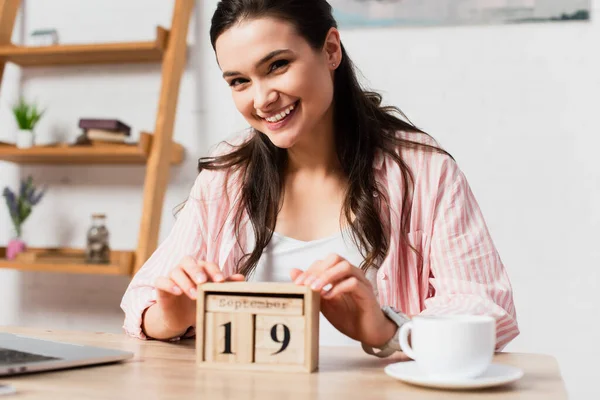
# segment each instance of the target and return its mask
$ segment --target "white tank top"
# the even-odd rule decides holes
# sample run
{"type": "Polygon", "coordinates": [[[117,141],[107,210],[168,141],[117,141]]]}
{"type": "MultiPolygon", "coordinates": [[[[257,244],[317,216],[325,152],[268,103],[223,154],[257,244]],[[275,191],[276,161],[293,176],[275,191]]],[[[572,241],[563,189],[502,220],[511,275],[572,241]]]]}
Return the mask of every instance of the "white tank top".
{"type": "MultiPolygon", "coordinates": [[[[306,242],[287,237],[274,232],[272,239],[265,249],[253,274],[246,279],[250,282],[291,282],[290,272],[292,268],[305,270],[316,261],[324,258],[331,253],[335,253],[343,257],[353,265],[358,267],[363,262],[364,258],[352,240],[348,230],[326,238],[306,242]]],[[[342,334],[327,321],[321,313],[320,324],[320,345],[330,346],[359,345],[358,342],[342,334]]],[[[255,241],[254,233],[249,223],[248,236],[248,242],[253,249],[255,241]]],[[[375,289],[375,271],[373,270],[366,274],[375,289]]]]}

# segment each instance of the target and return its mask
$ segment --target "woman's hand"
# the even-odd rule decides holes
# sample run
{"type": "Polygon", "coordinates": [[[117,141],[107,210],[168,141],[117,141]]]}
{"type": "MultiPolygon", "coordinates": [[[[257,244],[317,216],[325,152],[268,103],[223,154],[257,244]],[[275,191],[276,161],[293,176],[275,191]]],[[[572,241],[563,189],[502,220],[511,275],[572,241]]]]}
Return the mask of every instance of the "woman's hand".
{"type": "Polygon", "coordinates": [[[191,257],[185,257],[169,274],[169,276],[158,277],[155,282],[157,297],[156,304],[150,308],[158,307],[152,312],[158,316],[167,332],[185,332],[190,326],[194,326],[196,321],[196,311],[197,285],[207,282],[245,281],[244,275],[238,274],[225,278],[216,264],[203,261],[197,262],[191,257]]]}
{"type": "Polygon", "coordinates": [[[397,330],[397,326],[385,316],[379,305],[370,282],[366,278],[364,273],[337,254],[331,254],[323,260],[316,261],[306,272],[298,269],[293,269],[290,274],[295,284],[309,286],[314,291],[321,292],[321,312],[336,329],[353,339],[373,347],[379,347],[388,342],[397,330]]]}

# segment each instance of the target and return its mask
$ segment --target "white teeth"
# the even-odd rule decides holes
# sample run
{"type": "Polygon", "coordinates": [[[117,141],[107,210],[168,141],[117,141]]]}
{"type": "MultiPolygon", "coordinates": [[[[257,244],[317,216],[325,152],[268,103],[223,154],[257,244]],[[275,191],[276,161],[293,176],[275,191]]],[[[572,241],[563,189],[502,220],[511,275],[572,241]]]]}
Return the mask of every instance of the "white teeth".
{"type": "Polygon", "coordinates": [[[288,115],[289,115],[292,110],[294,110],[294,105],[292,105],[280,113],[275,115],[275,116],[269,118],[265,118],[266,121],[271,122],[277,122],[283,119],[288,115]]]}

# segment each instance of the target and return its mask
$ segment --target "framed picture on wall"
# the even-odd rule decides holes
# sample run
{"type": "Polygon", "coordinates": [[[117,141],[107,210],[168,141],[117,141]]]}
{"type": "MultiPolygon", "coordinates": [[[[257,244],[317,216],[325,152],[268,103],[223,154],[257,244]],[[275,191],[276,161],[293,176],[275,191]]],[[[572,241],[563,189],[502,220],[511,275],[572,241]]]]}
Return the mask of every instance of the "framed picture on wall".
{"type": "Polygon", "coordinates": [[[350,27],[420,26],[468,25],[505,24],[566,21],[590,21],[591,0],[328,0],[334,9],[335,16],[341,28],[350,27]]]}

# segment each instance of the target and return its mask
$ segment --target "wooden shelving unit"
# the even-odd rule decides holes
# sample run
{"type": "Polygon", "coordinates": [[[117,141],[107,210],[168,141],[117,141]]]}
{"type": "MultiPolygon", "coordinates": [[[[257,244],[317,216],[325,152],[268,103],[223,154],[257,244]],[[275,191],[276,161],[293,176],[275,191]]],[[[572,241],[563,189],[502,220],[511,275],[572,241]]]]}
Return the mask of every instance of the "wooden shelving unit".
{"type": "Polygon", "coordinates": [[[157,27],[156,37],[155,41],[96,44],[70,45],[63,45],[32,47],[25,46],[9,45],[0,46],[0,62],[12,62],[23,67],[44,66],[101,64],[151,62],[157,62],[162,60],[168,41],[169,32],[161,27],[157,27]]]}
{"type": "MultiPolygon", "coordinates": [[[[14,145],[0,142],[0,160],[27,165],[44,164],[67,165],[71,164],[88,165],[143,165],[147,162],[152,146],[152,134],[142,133],[138,143],[132,144],[73,145],[63,144],[48,146],[37,146],[21,150],[14,145]]],[[[183,159],[183,147],[174,142],[171,147],[171,153],[170,160],[171,164],[180,164],[183,159]]]]}
{"type": "Polygon", "coordinates": [[[28,249],[28,253],[35,253],[40,254],[38,258],[32,261],[19,259],[12,261],[6,260],[6,248],[1,247],[0,250],[0,268],[6,268],[30,271],[61,272],[84,274],[123,275],[130,275],[135,253],[132,251],[111,251],[111,259],[109,264],[86,264],[83,250],[66,248],[46,249],[35,248],[33,249],[28,249]]]}
{"type": "Polygon", "coordinates": [[[23,270],[90,274],[131,275],[137,271],[153,252],[157,245],[163,203],[171,165],[181,163],[184,154],[182,146],[173,142],[173,130],[181,80],[187,57],[187,34],[195,0],[174,0],[174,5],[170,30],[158,27],[153,41],[139,42],[79,44],[36,47],[14,45],[11,40],[17,14],[22,0],[0,0],[0,83],[7,62],[25,67],[160,62],[162,67],[160,95],[153,134],[142,134],[138,144],[114,144],[83,146],[56,145],[19,149],[12,145],[0,143],[0,160],[21,164],[86,165],[146,165],[146,170],[138,242],[136,251],[112,251],[110,265],[85,264],[83,249],[33,249],[40,257],[29,259],[6,260],[6,248],[0,248],[0,268],[9,268],[23,270]]]}

